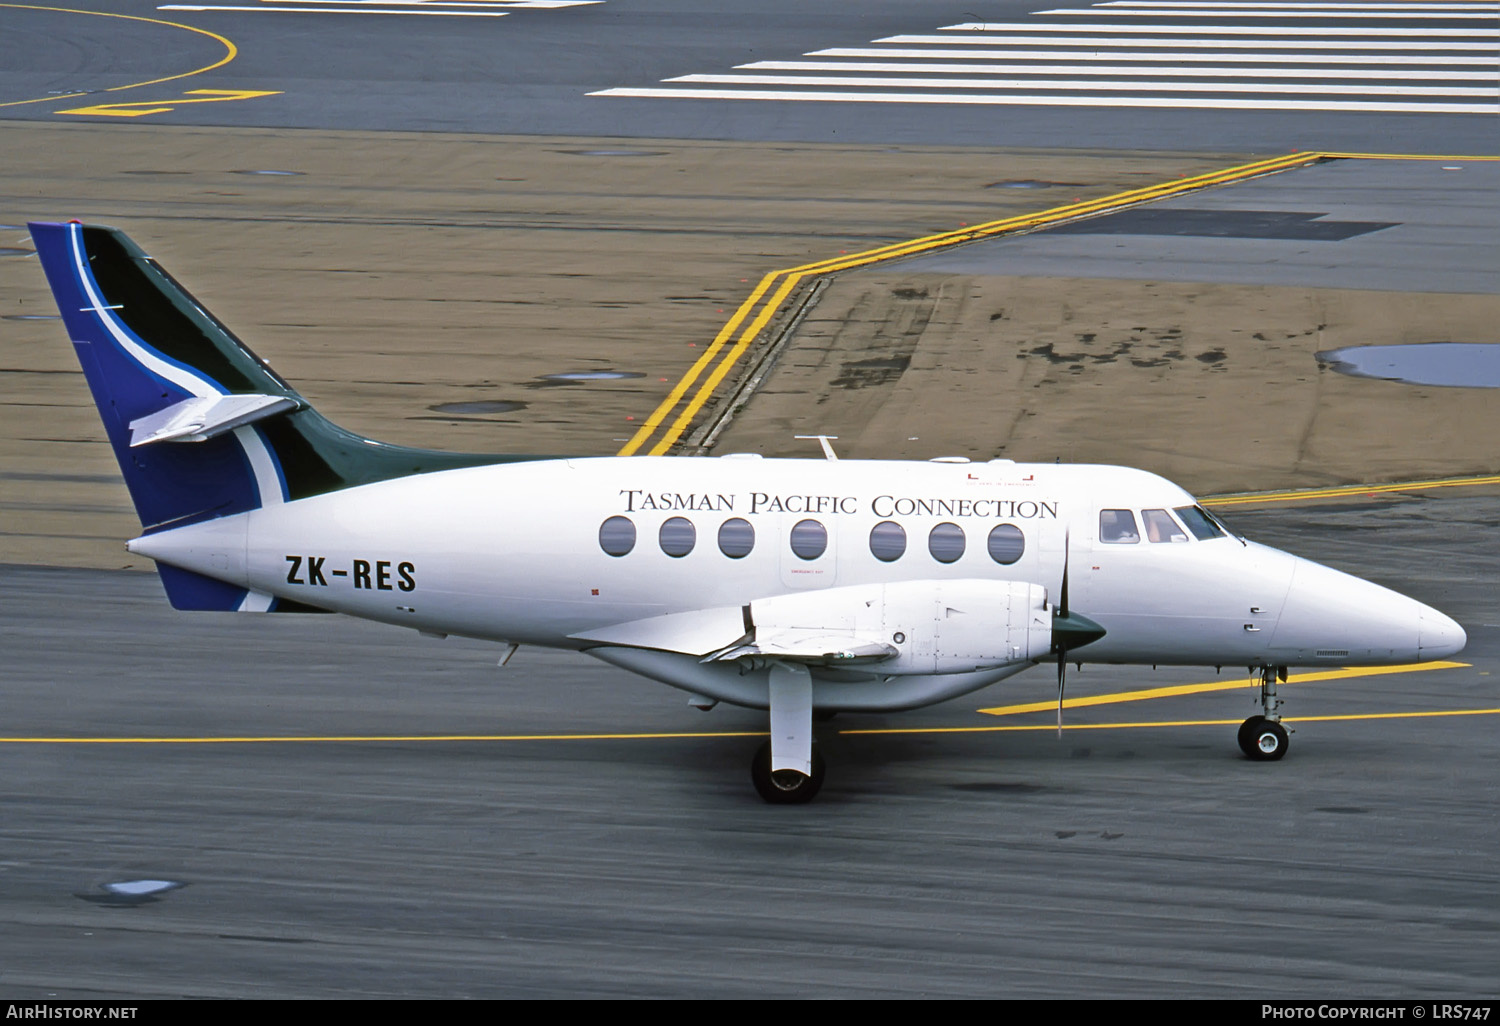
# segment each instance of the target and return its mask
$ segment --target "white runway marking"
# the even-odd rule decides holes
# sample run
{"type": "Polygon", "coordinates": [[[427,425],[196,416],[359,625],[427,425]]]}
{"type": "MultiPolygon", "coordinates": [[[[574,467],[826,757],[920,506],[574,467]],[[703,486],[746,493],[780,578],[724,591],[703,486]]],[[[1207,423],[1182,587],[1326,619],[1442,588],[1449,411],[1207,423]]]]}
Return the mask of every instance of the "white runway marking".
{"type": "Polygon", "coordinates": [[[1403,113],[1453,113],[1494,112],[1496,105],[1426,103],[1399,103],[1199,98],[1028,95],[806,92],[773,90],[733,90],[634,88],[615,88],[596,92],[589,95],[646,98],[686,98],[728,100],[760,100],[973,105],[1009,105],[1283,110],[1403,113]]]}
{"type": "MultiPolygon", "coordinates": [[[[941,27],[940,31],[963,32],[1014,32],[1018,31],[1150,33],[1188,34],[1206,31],[1229,35],[1297,35],[1321,37],[1333,35],[1352,36],[1454,36],[1459,37],[1500,36],[1500,29],[1490,28],[1459,29],[1451,28],[1400,28],[1378,27],[1362,28],[1340,27],[1252,26],[1226,26],[1210,27],[1199,25],[1175,26],[1151,25],[1133,26],[1105,23],[963,23],[941,27]]],[[[935,41],[936,37],[891,37],[888,41],[935,41]]]]}
{"type": "Polygon", "coordinates": [[[1447,50],[1496,52],[1496,42],[1473,43],[1461,42],[1402,41],[1392,42],[1381,40],[1362,41],[1296,40],[1275,39],[1271,41],[1210,38],[1146,38],[1111,36],[1067,36],[997,35],[992,36],[937,36],[917,35],[888,37],[873,42],[896,44],[992,46],[1025,44],[1030,45],[1114,46],[1216,47],[1245,49],[1268,48],[1319,50],[1337,49],[1366,51],[1387,50],[1447,50]]]}
{"type": "Polygon", "coordinates": [[[1378,67],[1389,64],[1464,65],[1495,67],[1498,59],[1490,56],[1410,56],[1381,54],[1377,59],[1362,55],[1257,53],[1253,54],[1205,52],[1113,52],[1103,55],[1095,51],[1053,51],[1034,49],[978,52],[957,50],[883,50],[856,48],[832,48],[811,52],[807,56],[866,57],[895,56],[905,58],[963,59],[975,60],[984,58],[1077,60],[1084,67],[1103,56],[1114,61],[1213,61],[1227,63],[1266,63],[1351,64],[1378,67]]]}
{"type": "Polygon", "coordinates": [[[885,36],[863,46],[839,46],[809,51],[801,59],[765,60],[738,65],[732,72],[680,74],[651,87],[619,87],[590,94],[615,97],[810,102],[1161,108],[1402,113],[1500,113],[1500,4],[1246,0],[1113,0],[1090,7],[1049,9],[1022,21],[958,23],[928,33],[885,36]],[[1319,18],[1339,20],[1339,24],[1309,25],[1319,18]]]}
{"type": "MultiPolygon", "coordinates": [[[[1014,74],[1052,75],[1063,74],[1098,76],[1133,76],[1160,75],[1163,69],[1115,65],[1079,66],[1064,64],[980,63],[895,63],[816,61],[760,61],[736,66],[741,70],[879,72],[895,73],[924,72],[1009,75],[1014,74]]],[[[1487,71],[1416,70],[1371,69],[1355,70],[1323,68],[1181,68],[1171,69],[1174,75],[1188,77],[1294,78],[1299,79],[1410,79],[1496,82],[1496,73],[1487,71]]],[[[669,81],[685,80],[686,76],[669,81]]]]}
{"type": "MultiPolygon", "coordinates": [[[[1072,90],[1082,89],[1136,91],[1157,90],[1171,92],[1305,93],[1371,95],[1494,96],[1495,88],[1360,85],[1244,83],[1225,83],[1042,79],[906,78],[901,84],[908,88],[981,89],[986,88],[1026,88],[1072,90]]],[[[889,80],[882,77],[787,75],[783,76],[730,75],[686,75],[664,81],[704,84],[759,84],[804,86],[881,87],[889,84],[889,80]]]]}
{"type": "MultiPolygon", "coordinates": [[[[1450,3],[1446,4],[1421,2],[1361,3],[1323,2],[1294,3],[1290,2],[1238,2],[1230,0],[1112,0],[1087,9],[1092,13],[1109,13],[1112,8],[1190,9],[1195,8],[1214,8],[1228,11],[1262,9],[1309,10],[1354,10],[1426,12],[1435,11],[1463,11],[1478,14],[1500,12],[1500,3],[1450,3]]],[[[1057,10],[1036,12],[1042,14],[1057,14],[1057,10]]]]}
{"type": "MultiPolygon", "coordinates": [[[[1414,16],[1410,13],[1359,11],[1252,11],[1122,10],[1055,9],[1037,13],[1052,15],[1106,15],[1146,17],[1215,18],[1237,17],[1244,18],[1376,19],[1392,19],[1409,20],[1414,16]]],[[[1469,20],[1476,16],[1472,13],[1449,13],[1424,11],[1421,16],[1424,20],[1446,19],[1453,20],[1469,20]]]]}

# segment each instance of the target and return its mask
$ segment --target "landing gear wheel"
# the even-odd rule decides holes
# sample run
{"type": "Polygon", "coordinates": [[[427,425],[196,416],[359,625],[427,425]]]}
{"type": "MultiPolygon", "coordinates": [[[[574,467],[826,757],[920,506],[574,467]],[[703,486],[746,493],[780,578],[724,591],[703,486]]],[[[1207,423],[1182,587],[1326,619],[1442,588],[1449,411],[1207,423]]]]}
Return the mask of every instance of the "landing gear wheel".
{"type": "Polygon", "coordinates": [[[824,780],[825,766],[817,747],[813,746],[811,762],[812,775],[808,776],[795,771],[786,770],[771,772],[771,746],[768,740],[758,748],[752,761],[751,775],[755,788],[764,801],[771,804],[801,804],[811,801],[819,791],[824,780]]]}
{"type": "Polygon", "coordinates": [[[1287,730],[1278,722],[1269,720],[1262,716],[1253,716],[1246,720],[1238,730],[1238,745],[1247,757],[1256,761],[1273,761],[1281,759],[1285,754],[1289,744],[1287,730]]]}

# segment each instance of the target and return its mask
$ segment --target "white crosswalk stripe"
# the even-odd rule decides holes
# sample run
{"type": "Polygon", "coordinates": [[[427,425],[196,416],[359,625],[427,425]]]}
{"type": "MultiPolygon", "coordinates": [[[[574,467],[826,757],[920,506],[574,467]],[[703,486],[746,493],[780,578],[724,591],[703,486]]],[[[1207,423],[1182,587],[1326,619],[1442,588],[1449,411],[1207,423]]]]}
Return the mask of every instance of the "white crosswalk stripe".
{"type": "Polygon", "coordinates": [[[723,73],[693,73],[667,79],[657,86],[611,88],[591,96],[976,105],[1015,105],[1496,114],[1500,106],[1500,2],[1292,2],[1285,0],[1111,0],[1089,7],[1044,9],[1025,21],[955,23],[927,33],[882,37],[862,46],[838,46],[807,52],[802,59],[756,61],[723,73]]]}

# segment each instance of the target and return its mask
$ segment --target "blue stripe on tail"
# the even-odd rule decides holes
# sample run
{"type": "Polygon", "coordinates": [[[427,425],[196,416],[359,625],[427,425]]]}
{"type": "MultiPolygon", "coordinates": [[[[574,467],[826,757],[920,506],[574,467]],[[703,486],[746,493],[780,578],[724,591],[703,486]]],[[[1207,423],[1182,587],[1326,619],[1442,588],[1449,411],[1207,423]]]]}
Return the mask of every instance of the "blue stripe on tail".
{"type": "Polygon", "coordinates": [[[267,484],[281,497],[272,453],[263,452],[267,470],[259,481],[242,436],[237,432],[199,443],[154,445],[130,449],[130,423],[194,396],[223,395],[230,391],[222,382],[153,346],[133,330],[127,319],[138,297],[100,284],[100,276],[117,287],[121,268],[98,266],[132,258],[122,246],[115,253],[85,237],[85,227],[78,224],[33,224],[31,230],[42,263],[143,527],[148,532],[261,507],[267,484]]]}
{"type": "MultiPolygon", "coordinates": [[[[32,237],[146,534],[359,485],[440,470],[548,458],[540,456],[451,454],[389,445],[353,434],[327,421],[161,267],[117,229],[71,222],[30,224],[32,237]],[[290,409],[197,442],[161,441],[130,448],[131,423],[194,397],[208,398],[225,395],[279,396],[296,400],[290,409]]],[[[260,608],[269,600],[208,577],[161,564],[161,576],[175,607],[197,609],[260,608]]]]}

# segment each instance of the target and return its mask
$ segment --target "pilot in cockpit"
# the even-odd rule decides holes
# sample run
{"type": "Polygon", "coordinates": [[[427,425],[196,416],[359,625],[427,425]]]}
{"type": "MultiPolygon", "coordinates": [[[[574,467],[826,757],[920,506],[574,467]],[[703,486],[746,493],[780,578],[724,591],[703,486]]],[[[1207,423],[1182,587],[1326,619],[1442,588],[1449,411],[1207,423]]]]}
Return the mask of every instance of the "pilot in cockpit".
{"type": "Polygon", "coordinates": [[[1119,544],[1131,544],[1138,543],[1140,539],[1136,527],[1134,516],[1130,510],[1121,509],[1113,510],[1107,509],[1100,512],[1100,542],[1119,544]]]}

